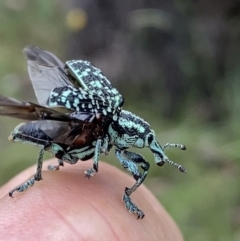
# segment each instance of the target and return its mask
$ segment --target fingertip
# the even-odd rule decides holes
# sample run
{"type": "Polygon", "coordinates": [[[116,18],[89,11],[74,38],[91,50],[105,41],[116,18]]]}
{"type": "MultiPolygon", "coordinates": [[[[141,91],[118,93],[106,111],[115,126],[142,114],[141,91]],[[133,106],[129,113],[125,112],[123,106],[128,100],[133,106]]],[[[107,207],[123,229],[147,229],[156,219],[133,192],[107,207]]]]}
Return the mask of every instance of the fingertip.
{"type": "MultiPolygon", "coordinates": [[[[131,196],[133,201],[142,209],[145,214],[144,218],[140,220],[136,220],[136,214],[130,215],[126,209],[122,201],[122,197],[126,186],[131,187],[134,183],[133,178],[115,167],[105,163],[100,163],[99,171],[94,177],[89,180],[85,178],[84,171],[88,169],[90,164],[89,162],[81,162],[75,165],[66,165],[58,171],[43,171],[43,180],[38,182],[23,193],[15,193],[12,199],[7,195],[1,200],[0,211],[0,233],[11,228],[11,232],[19,233],[26,241],[27,234],[41,237],[44,232],[51,233],[52,240],[57,238],[55,233],[56,227],[61,227],[61,230],[57,229],[61,234],[63,239],[67,240],[71,234],[77,240],[134,240],[133,237],[138,238],[135,240],[164,240],[168,241],[173,240],[177,241],[182,240],[180,232],[174,222],[164,209],[148,189],[143,185],[131,196]]],[[[12,180],[4,187],[6,192],[27,179],[35,172],[34,168],[30,168],[12,180]]],[[[50,163],[46,162],[43,166],[47,167],[50,163]]],[[[9,233],[5,232],[6,238],[9,238],[9,233]]],[[[50,160],[51,164],[55,161],[50,160]]]]}

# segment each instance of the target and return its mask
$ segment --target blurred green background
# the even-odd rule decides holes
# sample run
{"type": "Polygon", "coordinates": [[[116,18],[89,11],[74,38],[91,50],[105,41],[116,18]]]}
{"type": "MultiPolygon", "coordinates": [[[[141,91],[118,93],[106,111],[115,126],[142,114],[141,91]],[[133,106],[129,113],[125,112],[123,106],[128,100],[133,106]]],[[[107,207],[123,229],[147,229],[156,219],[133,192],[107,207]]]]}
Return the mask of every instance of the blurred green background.
{"type": "MultiPolygon", "coordinates": [[[[100,68],[125,97],[125,108],[132,111],[147,120],[155,131],[161,144],[169,143],[184,143],[187,147],[187,152],[171,149],[166,151],[170,159],[182,164],[188,171],[187,175],[183,175],[174,168],[167,165],[161,168],[154,165],[153,157],[149,150],[139,150],[151,164],[150,171],[145,183],[155,194],[180,226],[186,240],[197,241],[211,241],[240,240],[240,148],[240,126],[239,122],[240,94],[240,2],[235,0],[216,1],[162,0],[114,0],[80,0],[59,1],[4,0],[0,2],[0,94],[17,98],[36,102],[32,87],[27,74],[26,61],[21,51],[27,44],[33,44],[56,54],[64,60],[76,58],[87,59],[100,68]]],[[[7,141],[8,134],[20,121],[7,118],[0,118],[0,151],[1,155],[0,170],[0,185],[23,169],[35,163],[39,149],[28,145],[14,144],[7,141]]],[[[118,160],[112,156],[101,159],[108,160],[118,160]]],[[[44,158],[50,158],[48,153],[44,158]]]]}

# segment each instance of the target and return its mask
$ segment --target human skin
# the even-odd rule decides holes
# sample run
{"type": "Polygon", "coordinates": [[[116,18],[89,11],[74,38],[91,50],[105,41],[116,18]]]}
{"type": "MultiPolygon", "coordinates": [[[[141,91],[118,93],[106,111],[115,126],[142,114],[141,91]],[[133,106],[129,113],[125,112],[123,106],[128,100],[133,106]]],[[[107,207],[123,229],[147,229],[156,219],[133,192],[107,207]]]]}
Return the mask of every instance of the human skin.
{"type": "MultiPolygon", "coordinates": [[[[22,240],[26,241],[31,240],[63,240],[110,241],[132,241],[136,240],[163,241],[183,241],[181,233],[175,223],[170,216],[147,188],[143,185],[131,196],[134,203],[145,212],[145,217],[141,220],[137,220],[135,214],[131,214],[126,210],[122,201],[123,192],[126,186],[130,187],[134,182],[133,178],[120,170],[108,164],[100,162],[99,171],[94,177],[89,180],[84,177],[84,170],[88,169],[90,165],[90,161],[69,165],[67,164],[58,171],[42,171],[43,180],[35,184],[23,193],[14,193],[12,198],[8,197],[8,192],[34,174],[36,166],[31,167],[19,174],[11,180],[0,189],[0,240],[22,240]]],[[[50,164],[56,164],[57,160],[51,160],[44,163],[44,170],[50,164]]]]}

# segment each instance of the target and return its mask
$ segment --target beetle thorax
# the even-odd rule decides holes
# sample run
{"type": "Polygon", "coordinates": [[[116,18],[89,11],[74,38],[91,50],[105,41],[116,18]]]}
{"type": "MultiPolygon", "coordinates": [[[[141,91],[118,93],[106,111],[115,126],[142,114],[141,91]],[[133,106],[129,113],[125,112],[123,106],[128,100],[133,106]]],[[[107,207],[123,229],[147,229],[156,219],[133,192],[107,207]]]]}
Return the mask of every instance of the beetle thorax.
{"type": "Polygon", "coordinates": [[[141,118],[132,113],[128,111],[122,110],[117,121],[113,121],[109,126],[108,133],[110,137],[110,142],[114,145],[121,149],[125,149],[130,147],[132,146],[140,148],[143,148],[145,145],[145,141],[147,134],[151,131],[150,128],[149,124],[141,118]]]}

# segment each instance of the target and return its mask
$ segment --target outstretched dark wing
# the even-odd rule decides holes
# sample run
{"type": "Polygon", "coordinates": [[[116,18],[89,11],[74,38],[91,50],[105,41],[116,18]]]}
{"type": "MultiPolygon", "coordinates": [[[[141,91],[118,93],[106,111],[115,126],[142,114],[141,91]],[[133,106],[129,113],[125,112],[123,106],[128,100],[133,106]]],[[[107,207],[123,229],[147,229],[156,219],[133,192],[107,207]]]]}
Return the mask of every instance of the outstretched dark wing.
{"type": "MultiPolygon", "coordinates": [[[[80,115],[76,118],[72,117],[73,113],[72,113],[68,115],[64,113],[68,113],[68,109],[67,109],[63,111],[62,108],[56,108],[52,109],[36,104],[29,102],[19,101],[13,98],[3,97],[5,96],[0,95],[0,115],[2,116],[6,116],[28,120],[40,120],[38,119],[47,120],[55,120],[65,122],[71,122],[69,121],[78,122],[82,122],[86,120],[80,120],[80,115]],[[61,111],[65,112],[63,113],[59,112],[61,111]],[[57,110],[59,109],[60,111],[57,110]]],[[[87,118],[85,113],[84,119],[85,118],[87,118]]]]}
{"type": "MultiPolygon", "coordinates": [[[[105,122],[100,118],[101,117],[91,113],[73,112],[65,114],[68,110],[63,111],[64,113],[59,112],[58,110],[59,108],[52,109],[32,103],[28,102],[19,101],[15,99],[6,97],[0,95],[0,115],[28,120],[32,120],[32,121],[22,125],[15,128],[15,130],[23,132],[20,135],[28,135],[27,138],[36,138],[46,140],[57,143],[65,145],[71,147],[80,146],[89,143],[91,143],[96,140],[104,134],[104,128],[105,122]]],[[[61,107],[61,111],[63,107],[61,107]]]]}
{"type": "Polygon", "coordinates": [[[69,76],[76,79],[84,90],[89,91],[108,100],[110,102],[117,108],[122,106],[124,101],[122,95],[120,94],[116,88],[114,88],[110,82],[102,72],[102,71],[91,64],[90,62],[81,60],[72,60],[66,62],[66,72],[68,72],[69,76]]]}
{"type": "Polygon", "coordinates": [[[52,90],[58,87],[61,87],[69,85],[73,85],[71,81],[68,78],[65,72],[64,67],[65,64],[53,54],[49,52],[40,49],[34,46],[27,46],[23,51],[27,58],[29,75],[38,101],[40,105],[46,105],[50,94],[52,90]]]}

